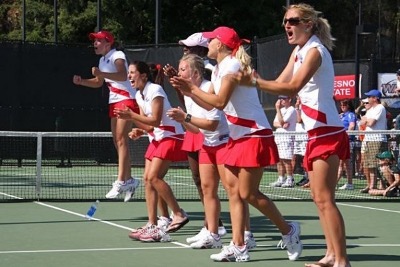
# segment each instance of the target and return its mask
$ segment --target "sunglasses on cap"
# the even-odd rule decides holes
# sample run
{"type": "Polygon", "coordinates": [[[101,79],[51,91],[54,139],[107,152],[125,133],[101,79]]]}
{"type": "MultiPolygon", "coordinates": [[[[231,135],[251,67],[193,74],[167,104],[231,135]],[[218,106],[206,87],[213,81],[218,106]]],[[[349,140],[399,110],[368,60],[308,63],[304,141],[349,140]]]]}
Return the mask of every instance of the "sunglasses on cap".
{"type": "Polygon", "coordinates": [[[286,25],[286,23],[289,23],[290,26],[295,26],[299,25],[302,20],[302,19],[298,17],[294,17],[292,18],[287,18],[289,19],[285,18],[283,21],[283,25],[286,25]]]}

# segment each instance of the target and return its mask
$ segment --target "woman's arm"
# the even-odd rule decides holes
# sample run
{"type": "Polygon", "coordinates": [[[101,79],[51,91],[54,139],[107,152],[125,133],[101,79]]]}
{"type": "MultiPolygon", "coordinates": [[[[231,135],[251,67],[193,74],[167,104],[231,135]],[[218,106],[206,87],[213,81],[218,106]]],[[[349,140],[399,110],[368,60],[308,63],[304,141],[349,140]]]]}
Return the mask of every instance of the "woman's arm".
{"type": "Polygon", "coordinates": [[[126,81],[127,79],[127,70],[125,66],[125,60],[121,59],[116,59],[114,63],[117,70],[117,72],[110,73],[106,72],[102,72],[99,68],[95,67],[92,68],[92,75],[103,81],[105,80],[103,79],[109,79],[115,81],[126,81]]]}
{"type": "Polygon", "coordinates": [[[202,91],[199,87],[195,85],[183,78],[179,77],[175,77],[171,78],[171,84],[180,90],[185,94],[191,94],[208,104],[218,109],[222,110],[227,104],[236,85],[234,80],[224,76],[221,82],[221,86],[220,90],[218,94],[212,94],[202,91]]]}
{"type": "MultiPolygon", "coordinates": [[[[140,124],[143,124],[152,127],[157,127],[160,125],[162,117],[163,103],[164,98],[160,96],[153,98],[151,105],[152,105],[152,116],[148,116],[144,115],[141,111],[141,114],[137,114],[127,107],[124,109],[117,109],[119,108],[114,109],[114,113],[118,115],[116,116],[121,119],[132,120],[140,124]]],[[[141,128],[143,127],[138,126],[141,128]]]]}

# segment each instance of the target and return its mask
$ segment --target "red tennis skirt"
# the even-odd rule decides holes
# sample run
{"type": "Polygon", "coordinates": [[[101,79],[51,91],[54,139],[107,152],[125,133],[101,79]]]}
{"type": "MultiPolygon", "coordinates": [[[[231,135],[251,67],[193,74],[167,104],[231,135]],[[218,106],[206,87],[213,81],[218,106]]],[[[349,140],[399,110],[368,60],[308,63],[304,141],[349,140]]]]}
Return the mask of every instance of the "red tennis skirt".
{"type": "Polygon", "coordinates": [[[114,110],[116,108],[121,109],[125,109],[125,107],[127,107],[131,109],[134,112],[138,114],[140,113],[139,107],[136,101],[136,99],[127,99],[118,102],[112,103],[109,104],[109,117],[111,118],[116,117],[116,113],[115,115],[114,110]]]}
{"type": "Polygon", "coordinates": [[[226,151],[226,143],[215,146],[203,146],[199,152],[199,164],[212,164],[219,165],[224,164],[224,159],[226,151]]]}
{"type": "Polygon", "coordinates": [[[149,145],[145,154],[145,158],[151,161],[154,157],[175,162],[180,161],[187,161],[187,152],[182,150],[181,148],[183,141],[183,135],[177,135],[173,137],[167,137],[159,141],[153,140],[149,145]]]}
{"type": "Polygon", "coordinates": [[[227,144],[226,148],[226,152],[224,158],[224,163],[227,165],[237,167],[263,167],[273,165],[279,162],[279,156],[278,152],[277,147],[274,141],[274,137],[271,129],[266,129],[251,134],[252,137],[245,137],[235,140],[230,138],[227,144]]]}
{"type": "Polygon", "coordinates": [[[313,162],[317,158],[325,160],[332,155],[338,155],[339,159],[344,160],[350,158],[350,145],[349,138],[346,131],[339,131],[343,128],[337,127],[322,127],[313,129],[308,132],[309,141],[307,143],[305,155],[303,161],[303,165],[308,172],[313,170],[312,166],[313,162]],[[325,135],[337,131],[339,132],[329,135],[325,135]],[[314,139],[317,136],[322,136],[314,139]]]}
{"type": "Polygon", "coordinates": [[[198,151],[202,148],[204,140],[204,137],[202,133],[201,132],[197,133],[193,133],[189,131],[186,131],[185,134],[184,140],[182,146],[182,150],[189,152],[194,152],[198,151]]]}

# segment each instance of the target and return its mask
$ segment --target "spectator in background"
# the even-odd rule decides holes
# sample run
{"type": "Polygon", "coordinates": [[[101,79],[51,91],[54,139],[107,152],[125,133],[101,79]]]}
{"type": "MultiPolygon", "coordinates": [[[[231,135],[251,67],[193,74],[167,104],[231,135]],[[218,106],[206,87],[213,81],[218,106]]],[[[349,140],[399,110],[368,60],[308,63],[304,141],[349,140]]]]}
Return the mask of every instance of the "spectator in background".
{"type": "Polygon", "coordinates": [[[400,196],[400,171],[396,163],[395,157],[393,155],[390,151],[385,151],[376,155],[379,160],[379,172],[382,179],[382,184],[380,189],[373,189],[369,190],[369,194],[372,195],[379,196],[379,195],[387,197],[396,197],[400,196]]]}
{"type": "Polygon", "coordinates": [[[117,179],[113,184],[112,189],[106,194],[106,198],[115,199],[120,193],[125,192],[125,196],[124,201],[129,201],[140,183],[138,180],[131,177],[131,163],[129,149],[129,139],[128,134],[132,127],[132,121],[120,119],[113,112],[114,108],[119,108],[128,107],[134,112],[139,113],[139,109],[135,97],[135,92],[130,83],[127,76],[128,70],[128,64],[125,54],[121,51],[116,51],[114,40],[114,36],[109,32],[105,30],[93,33],[89,33],[89,37],[93,42],[94,49],[96,54],[101,56],[98,67],[92,67],[92,72],[93,78],[85,79],[78,75],[73,75],[73,84],[94,88],[100,88],[105,82],[109,89],[109,116],[111,119],[111,129],[114,143],[118,156],[118,172],[117,179]]]}
{"type": "MultiPolygon", "coordinates": [[[[355,130],[356,126],[357,120],[353,105],[351,101],[347,100],[340,101],[340,106],[341,112],[339,116],[346,130],[355,130]]],[[[347,182],[343,185],[337,189],[344,190],[354,190],[353,179],[353,172],[351,164],[351,158],[344,160],[340,160],[338,172],[338,177],[337,183],[341,178],[343,170],[344,170],[346,174],[347,182]]],[[[350,147],[350,152],[352,153],[354,148],[355,140],[355,135],[349,135],[350,147]]]]}
{"type": "Polygon", "coordinates": [[[385,108],[386,112],[386,116],[387,128],[385,129],[390,129],[392,128],[392,124],[393,116],[390,111],[387,102],[382,100],[381,103],[385,108]]]}
{"type": "Polygon", "coordinates": [[[400,93],[400,70],[399,68],[396,72],[396,87],[397,85],[396,92],[399,93],[400,93]]]}
{"type": "Polygon", "coordinates": [[[277,144],[279,156],[279,162],[277,163],[278,177],[277,181],[270,184],[271,186],[276,187],[282,187],[286,188],[294,186],[293,170],[292,161],[294,153],[294,136],[288,134],[292,131],[295,131],[296,128],[297,116],[296,112],[294,108],[291,104],[291,97],[282,95],[279,95],[275,105],[276,113],[273,123],[273,125],[276,129],[277,134],[275,134],[275,143],[277,144]]]}
{"type": "Polygon", "coordinates": [[[301,102],[299,96],[296,96],[296,100],[295,107],[297,121],[296,122],[296,128],[295,130],[297,134],[295,135],[294,154],[293,161],[294,159],[294,166],[299,165],[300,165],[301,171],[300,175],[301,174],[303,175],[302,179],[295,184],[298,186],[303,186],[307,184],[308,184],[309,180],[308,178],[308,174],[305,170],[303,164],[303,160],[305,155],[307,142],[307,136],[301,116],[301,102]]]}
{"type": "Polygon", "coordinates": [[[381,95],[380,90],[374,89],[364,94],[368,97],[368,103],[369,107],[366,112],[365,116],[361,117],[360,126],[366,126],[365,131],[366,133],[362,143],[361,151],[364,173],[368,185],[359,192],[364,193],[368,193],[372,189],[376,189],[376,172],[377,164],[376,155],[383,149],[387,149],[387,139],[385,134],[373,134],[372,132],[376,130],[386,130],[387,125],[386,116],[386,108],[380,103],[381,95]]]}
{"type": "MultiPolygon", "coordinates": [[[[395,157],[397,158],[398,154],[398,148],[397,139],[397,135],[395,134],[390,134],[389,137],[389,142],[388,146],[389,150],[393,152],[395,157]]],[[[396,131],[396,119],[392,119],[391,124],[390,130],[396,131]]]]}
{"type": "MultiPolygon", "coordinates": [[[[365,177],[362,164],[361,149],[361,145],[365,135],[363,134],[358,134],[356,137],[354,152],[355,153],[354,158],[355,156],[355,177],[357,177],[361,179],[365,179],[365,177]]],[[[369,106],[368,98],[367,98],[360,100],[359,106],[355,109],[355,113],[357,117],[357,121],[356,126],[357,124],[357,129],[362,132],[365,131],[366,126],[364,125],[360,125],[361,118],[366,114],[366,110],[369,109],[370,105],[369,106]]]]}

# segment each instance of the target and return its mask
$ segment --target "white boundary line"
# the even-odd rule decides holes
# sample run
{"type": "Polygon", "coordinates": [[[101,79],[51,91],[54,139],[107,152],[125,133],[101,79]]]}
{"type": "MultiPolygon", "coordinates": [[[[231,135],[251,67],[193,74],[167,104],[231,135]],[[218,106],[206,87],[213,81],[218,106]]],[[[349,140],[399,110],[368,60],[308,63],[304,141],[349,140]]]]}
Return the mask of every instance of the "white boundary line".
{"type": "MultiPolygon", "coordinates": [[[[144,250],[148,250],[171,249],[183,249],[187,247],[176,247],[169,246],[171,247],[149,247],[143,248],[145,247],[139,248],[107,248],[85,249],[64,249],[60,250],[56,249],[52,250],[38,250],[6,251],[0,251],[0,255],[3,254],[12,254],[45,253],[57,253],[80,252],[85,252],[108,251],[121,251],[144,250]]],[[[347,247],[400,247],[400,244],[347,244],[347,247]]],[[[326,247],[326,244],[303,244],[303,247],[326,247]]],[[[277,247],[274,245],[257,245],[257,247],[277,247]]]]}
{"type": "Polygon", "coordinates": [[[373,210],[378,211],[382,211],[387,212],[400,214],[400,211],[384,209],[371,207],[358,205],[353,204],[339,203],[337,201],[337,205],[352,207],[357,208],[373,210]]]}
{"type": "MultiPolygon", "coordinates": [[[[43,206],[60,211],[70,214],[85,218],[85,215],[79,213],[73,212],[69,210],[64,209],[51,205],[39,201],[35,201],[36,204],[43,206]]],[[[91,220],[96,221],[112,226],[123,229],[131,231],[133,230],[132,228],[117,224],[109,221],[103,220],[93,217],[92,216],[91,220]]],[[[177,245],[181,247],[185,247],[187,248],[191,246],[178,242],[171,242],[169,243],[177,245]]]]}
{"type": "MultiPolygon", "coordinates": [[[[84,218],[86,219],[85,215],[65,209],[61,208],[48,204],[38,201],[33,201],[33,203],[49,208],[56,210],[73,215],[84,218]]],[[[169,242],[170,244],[174,244],[180,247],[169,247],[135,248],[126,248],[114,249],[117,250],[124,250],[147,249],[153,249],[176,248],[190,248],[190,246],[189,245],[178,242],[169,242]]],[[[108,248],[110,249],[81,249],[73,250],[75,249],[69,250],[43,250],[31,251],[27,251],[24,253],[37,252],[58,252],[81,251],[94,251],[111,250],[115,250],[112,248],[108,248]]],[[[93,217],[92,216],[91,220],[95,221],[119,228],[131,231],[133,230],[132,228],[117,224],[109,221],[103,220],[93,217]]],[[[1,192],[0,193],[1,194],[6,195],[9,197],[17,199],[24,199],[13,195],[5,194],[1,192]]],[[[9,253],[6,251],[0,251],[0,254],[5,253],[9,253]]],[[[18,251],[14,251],[13,253],[18,253],[18,251]]]]}
{"type": "Polygon", "coordinates": [[[146,250],[167,249],[182,249],[185,247],[174,247],[170,246],[172,247],[149,247],[143,248],[145,247],[139,248],[107,248],[87,249],[72,249],[56,250],[58,249],[50,250],[35,250],[15,251],[0,251],[0,254],[12,254],[33,253],[53,253],[74,252],[86,252],[107,251],[120,251],[141,250],[146,250]]]}
{"type": "MultiPolygon", "coordinates": [[[[177,249],[190,248],[189,245],[178,242],[169,242],[178,246],[179,247],[153,247],[131,248],[106,248],[88,249],[84,249],[46,250],[4,251],[0,251],[0,254],[8,254],[31,253],[47,253],[80,252],[107,251],[118,251],[141,250],[170,249],[177,249]]],[[[85,215],[65,209],[61,208],[48,204],[38,201],[32,202],[41,206],[49,208],[66,213],[80,217],[85,218],[85,215]]],[[[391,210],[358,205],[342,203],[337,203],[338,205],[350,207],[355,208],[359,208],[380,211],[400,214],[400,211],[391,210]]],[[[347,244],[348,247],[400,247],[400,244],[347,244]]],[[[131,231],[132,228],[117,224],[109,221],[103,220],[93,217],[92,220],[109,225],[115,227],[131,231]]],[[[309,247],[316,247],[325,246],[325,244],[305,244],[302,246],[309,247]]],[[[19,197],[0,192],[0,194],[13,198],[18,199],[24,199],[19,197]]],[[[275,247],[275,245],[256,245],[259,247],[275,247]]]]}

